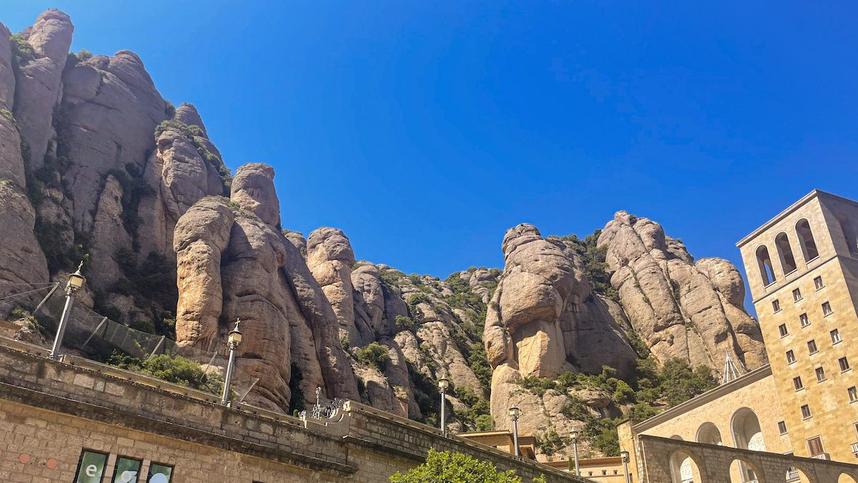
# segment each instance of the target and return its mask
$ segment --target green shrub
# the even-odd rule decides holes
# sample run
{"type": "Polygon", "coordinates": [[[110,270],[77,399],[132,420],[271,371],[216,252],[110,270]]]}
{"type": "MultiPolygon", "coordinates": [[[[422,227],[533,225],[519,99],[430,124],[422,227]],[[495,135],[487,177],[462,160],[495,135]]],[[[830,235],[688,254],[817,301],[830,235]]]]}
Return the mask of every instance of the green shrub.
{"type": "Polygon", "coordinates": [[[371,343],[361,348],[356,349],[354,353],[357,361],[363,364],[377,368],[379,371],[383,371],[389,360],[389,353],[387,347],[377,342],[371,342],[371,343]]]}
{"type": "Polygon", "coordinates": [[[406,330],[414,332],[417,328],[417,323],[410,317],[400,315],[396,315],[394,321],[395,332],[400,332],[406,330]]]}
{"type": "Polygon", "coordinates": [[[213,373],[206,374],[198,363],[180,356],[159,355],[143,360],[138,359],[115,351],[108,359],[106,363],[125,369],[149,375],[166,381],[217,394],[223,390],[223,380],[219,374],[213,373]]]}
{"type": "Polygon", "coordinates": [[[22,66],[36,58],[36,54],[33,48],[23,36],[22,34],[15,34],[10,37],[13,54],[15,55],[18,66],[22,66]]]}
{"type": "Polygon", "coordinates": [[[398,472],[389,477],[389,481],[395,483],[521,483],[521,478],[512,470],[500,471],[489,461],[479,460],[471,456],[456,452],[440,451],[430,448],[427,457],[426,462],[411,469],[404,473],[398,472]]]}

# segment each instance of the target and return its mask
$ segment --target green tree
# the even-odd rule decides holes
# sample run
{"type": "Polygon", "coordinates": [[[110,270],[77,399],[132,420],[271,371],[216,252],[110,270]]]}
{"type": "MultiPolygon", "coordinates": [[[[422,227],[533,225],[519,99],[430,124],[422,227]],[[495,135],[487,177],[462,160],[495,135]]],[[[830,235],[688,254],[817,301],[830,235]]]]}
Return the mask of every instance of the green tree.
{"type": "Polygon", "coordinates": [[[355,349],[355,358],[361,363],[375,367],[380,371],[383,371],[387,363],[390,359],[387,347],[377,342],[372,342],[363,348],[355,349]]]}
{"type": "Polygon", "coordinates": [[[425,463],[415,467],[404,473],[398,472],[389,477],[389,481],[393,483],[521,483],[522,479],[512,470],[500,471],[488,461],[482,461],[462,453],[430,449],[425,463]]]}

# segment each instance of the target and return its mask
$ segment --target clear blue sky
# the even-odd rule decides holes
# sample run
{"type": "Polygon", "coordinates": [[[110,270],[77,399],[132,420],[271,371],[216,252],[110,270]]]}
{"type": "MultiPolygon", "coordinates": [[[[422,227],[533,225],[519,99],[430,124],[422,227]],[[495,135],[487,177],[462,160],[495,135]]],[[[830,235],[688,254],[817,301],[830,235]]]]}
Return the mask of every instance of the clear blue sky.
{"type": "Polygon", "coordinates": [[[803,2],[535,2],[426,2],[84,1],[3,0],[0,19],[16,32],[31,22],[42,9],[55,5],[70,14],[77,28],[73,46],[104,54],[127,48],[140,54],[166,100],[195,103],[231,169],[251,160],[275,165],[284,226],[306,232],[323,225],[342,227],[350,237],[358,257],[440,277],[472,265],[502,266],[500,242],[506,228],[523,221],[534,223],[546,234],[591,233],[621,208],[661,222],[668,233],[684,240],[696,257],[719,256],[739,262],[735,241],[815,186],[858,199],[858,28],[858,6],[803,2]]]}

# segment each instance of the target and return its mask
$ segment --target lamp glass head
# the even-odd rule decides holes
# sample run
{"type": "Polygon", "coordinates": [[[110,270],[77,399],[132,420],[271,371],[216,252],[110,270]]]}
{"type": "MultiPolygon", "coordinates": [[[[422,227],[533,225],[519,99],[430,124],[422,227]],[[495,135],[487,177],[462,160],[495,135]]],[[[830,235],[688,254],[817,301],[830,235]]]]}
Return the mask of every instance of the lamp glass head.
{"type": "Polygon", "coordinates": [[[73,289],[77,290],[83,287],[86,279],[81,273],[80,271],[82,267],[83,263],[82,261],[77,270],[73,273],[69,275],[68,282],[68,286],[73,289]]]}
{"type": "Polygon", "coordinates": [[[571,438],[574,440],[572,441],[577,441],[579,434],[580,433],[576,430],[572,430],[574,431],[571,431],[571,438]]]}
{"type": "Polygon", "coordinates": [[[233,330],[230,331],[228,335],[228,342],[230,345],[237,346],[242,342],[242,334],[239,329],[240,320],[237,320],[236,324],[233,330]]]}
{"type": "Polygon", "coordinates": [[[510,417],[514,419],[518,418],[520,414],[520,410],[517,406],[513,406],[509,408],[508,412],[510,417]]]}
{"type": "Polygon", "coordinates": [[[438,381],[438,385],[439,387],[442,391],[446,391],[449,387],[449,380],[446,378],[440,378],[438,381]]]}
{"type": "Polygon", "coordinates": [[[629,456],[629,452],[627,451],[621,451],[620,455],[623,462],[628,462],[629,456]]]}

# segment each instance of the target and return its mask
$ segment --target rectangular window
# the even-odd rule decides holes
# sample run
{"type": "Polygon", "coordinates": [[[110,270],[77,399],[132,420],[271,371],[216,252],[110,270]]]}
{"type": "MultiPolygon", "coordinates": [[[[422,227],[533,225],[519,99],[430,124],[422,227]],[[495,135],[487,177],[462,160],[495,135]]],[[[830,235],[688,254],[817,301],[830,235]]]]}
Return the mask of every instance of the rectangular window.
{"type": "Polygon", "coordinates": [[[786,353],[786,359],[789,365],[790,364],[795,363],[796,359],[792,350],[788,350],[786,353]]]}
{"type": "Polygon", "coordinates": [[[847,357],[841,357],[838,361],[841,371],[846,371],[850,369],[849,363],[847,357]]]}
{"type": "Polygon", "coordinates": [[[170,483],[172,475],[173,466],[154,462],[151,462],[147,479],[147,483],[170,483]]]}
{"type": "Polygon", "coordinates": [[[779,300],[776,299],[772,301],[773,312],[778,312],[781,310],[779,300]]]}
{"type": "Polygon", "coordinates": [[[803,384],[801,378],[797,376],[793,378],[794,386],[796,391],[800,390],[803,388],[803,384]]]}
{"type": "Polygon", "coordinates": [[[806,327],[810,324],[808,315],[806,313],[802,313],[799,317],[800,319],[800,323],[801,327],[806,327]]]}
{"type": "Polygon", "coordinates": [[[810,354],[814,354],[819,351],[818,350],[815,340],[811,340],[807,342],[807,344],[808,350],[810,354]]]}
{"type": "Polygon", "coordinates": [[[793,288],[792,294],[795,302],[801,301],[803,297],[802,296],[799,288],[795,288],[794,290],[793,288]]]}
{"type": "Polygon", "coordinates": [[[821,276],[818,276],[814,278],[814,283],[816,290],[821,290],[824,286],[824,284],[821,276]]]}
{"type": "Polygon", "coordinates": [[[779,332],[781,337],[788,335],[788,329],[786,325],[787,324],[781,324],[779,327],[779,332]]]}
{"type": "Polygon", "coordinates": [[[811,456],[815,457],[824,453],[823,446],[820,437],[815,437],[808,440],[808,446],[811,456]]]}
{"type": "Polygon", "coordinates": [[[830,331],[830,333],[832,344],[836,344],[841,342],[842,340],[840,335],[838,329],[834,329],[830,331]]]}
{"type": "Polygon", "coordinates": [[[822,311],[824,316],[827,316],[833,313],[830,303],[826,301],[827,302],[822,303],[822,311]]]}
{"type": "Polygon", "coordinates": [[[787,432],[787,427],[785,422],[784,421],[780,421],[776,424],[778,424],[778,427],[780,434],[786,434],[787,432]]]}
{"type": "Polygon", "coordinates": [[[826,379],[825,375],[824,368],[820,366],[815,369],[815,372],[818,382],[822,382],[826,379]]]}
{"type": "Polygon", "coordinates": [[[99,452],[86,449],[82,450],[77,469],[75,483],[100,483],[102,478],[107,461],[109,455],[99,452]]]}
{"type": "Polygon", "coordinates": [[[852,386],[847,389],[850,403],[851,402],[858,402],[858,388],[855,387],[857,386],[852,386]]]}
{"type": "Polygon", "coordinates": [[[806,404],[801,406],[801,413],[803,418],[806,419],[812,417],[811,411],[808,405],[806,404]]]}
{"type": "Polygon", "coordinates": [[[138,476],[142,464],[142,460],[132,458],[123,456],[118,456],[116,462],[112,480],[112,483],[136,483],[138,480],[138,476]]]}

